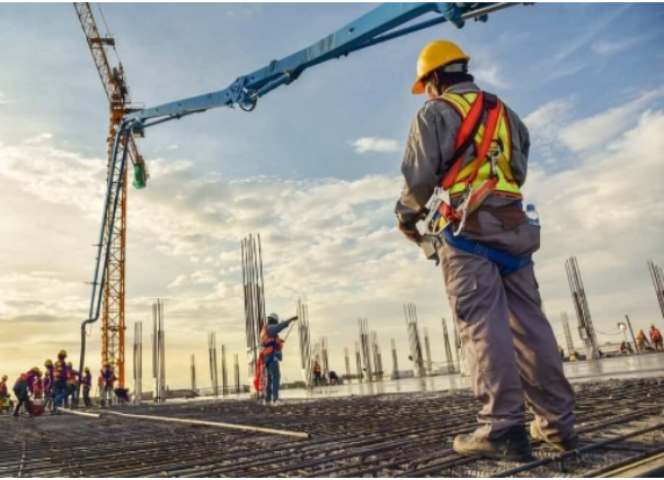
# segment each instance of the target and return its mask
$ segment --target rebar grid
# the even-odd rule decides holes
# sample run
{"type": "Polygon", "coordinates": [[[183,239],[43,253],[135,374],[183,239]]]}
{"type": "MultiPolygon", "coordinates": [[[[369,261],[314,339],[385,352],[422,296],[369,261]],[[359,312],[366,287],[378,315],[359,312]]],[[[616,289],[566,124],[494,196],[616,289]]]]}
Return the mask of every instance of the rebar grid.
{"type": "Polygon", "coordinates": [[[251,401],[231,400],[173,404],[151,404],[123,409],[139,414],[230,423],[312,433],[312,439],[302,440],[279,436],[231,431],[220,428],[131,419],[108,415],[95,419],[68,415],[48,416],[33,419],[0,417],[0,426],[5,434],[0,440],[0,477],[191,477],[348,477],[475,477],[498,476],[539,477],[579,477],[664,450],[664,426],[661,415],[664,407],[664,379],[597,382],[577,385],[577,427],[581,437],[580,453],[561,454],[544,445],[535,445],[534,461],[525,464],[457,456],[452,450],[451,443],[456,434],[470,432],[475,429],[478,406],[468,391],[415,394],[398,394],[318,400],[287,400],[280,406],[270,407],[251,401]]]}

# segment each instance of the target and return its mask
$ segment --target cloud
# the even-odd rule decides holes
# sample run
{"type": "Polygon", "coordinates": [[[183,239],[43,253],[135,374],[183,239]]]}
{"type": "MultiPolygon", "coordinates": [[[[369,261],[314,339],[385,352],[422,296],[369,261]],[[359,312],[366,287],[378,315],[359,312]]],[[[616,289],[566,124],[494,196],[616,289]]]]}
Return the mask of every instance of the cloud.
{"type": "Polygon", "coordinates": [[[664,95],[664,88],[643,93],[633,101],[600,113],[594,116],[574,122],[562,129],[560,133],[560,139],[565,146],[574,151],[582,151],[611,141],[630,124],[634,122],[638,115],[654,100],[664,95]]]}
{"type": "Polygon", "coordinates": [[[563,98],[550,101],[540,107],[525,117],[524,122],[528,128],[531,135],[531,142],[539,144],[550,144],[557,139],[559,130],[569,123],[573,117],[572,112],[573,102],[573,98],[563,98]]]}
{"type": "Polygon", "coordinates": [[[487,83],[494,87],[499,88],[506,89],[510,87],[509,82],[504,78],[502,70],[500,66],[496,64],[490,64],[488,65],[484,64],[478,68],[474,68],[472,72],[475,77],[482,82],[487,83]]]}
{"type": "Polygon", "coordinates": [[[375,137],[364,137],[350,142],[350,144],[354,149],[356,153],[363,154],[369,152],[390,153],[399,151],[401,148],[398,142],[394,139],[375,137]]]}
{"type": "Polygon", "coordinates": [[[260,5],[248,3],[242,4],[237,4],[233,6],[233,8],[227,10],[226,13],[227,16],[236,18],[241,17],[248,17],[261,14],[262,10],[260,5]]]}
{"type": "Polygon", "coordinates": [[[596,42],[592,45],[592,49],[598,54],[608,56],[625,51],[654,36],[650,34],[648,35],[643,35],[635,36],[614,40],[603,40],[596,42]]]}
{"type": "Polygon", "coordinates": [[[0,92],[0,105],[7,104],[11,103],[11,102],[1,90],[0,92]]]}

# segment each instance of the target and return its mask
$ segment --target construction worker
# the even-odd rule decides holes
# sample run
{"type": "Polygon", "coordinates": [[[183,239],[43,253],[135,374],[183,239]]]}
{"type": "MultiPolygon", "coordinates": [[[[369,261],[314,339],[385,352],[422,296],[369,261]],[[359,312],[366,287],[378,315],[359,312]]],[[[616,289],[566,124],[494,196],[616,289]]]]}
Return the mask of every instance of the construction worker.
{"type": "Polygon", "coordinates": [[[61,350],[58,354],[58,359],[53,366],[54,399],[54,409],[63,405],[63,401],[65,401],[67,396],[67,364],[65,360],[67,358],[67,354],[66,350],[61,350]]]}
{"type": "Polygon", "coordinates": [[[47,359],[44,363],[45,368],[43,382],[45,403],[44,404],[44,409],[53,408],[54,404],[54,369],[53,363],[51,359],[47,359]]]}
{"type": "Polygon", "coordinates": [[[77,384],[79,373],[78,371],[74,370],[72,362],[67,362],[67,393],[65,402],[71,409],[78,404],[77,391],[77,384]]]}
{"type": "Polygon", "coordinates": [[[664,350],[662,335],[660,331],[656,328],[654,324],[650,324],[650,329],[649,334],[651,342],[656,351],[660,350],[664,350]]]}
{"type": "Polygon", "coordinates": [[[562,359],[564,359],[565,355],[564,350],[560,344],[558,347],[558,351],[561,358],[562,359]]]}
{"type": "Polygon", "coordinates": [[[313,367],[314,381],[314,385],[316,386],[323,385],[322,376],[322,372],[320,364],[316,360],[313,367]]]}
{"type": "Polygon", "coordinates": [[[456,436],[453,447],[459,454],[518,460],[532,457],[525,422],[524,402],[536,417],[529,430],[534,439],[549,443],[561,451],[574,449],[578,443],[575,422],[573,389],[565,377],[554,333],[542,310],[542,304],[530,257],[540,246],[540,227],[523,212],[521,187],[525,181],[530,143],[528,130],[518,116],[494,95],[481,91],[468,71],[469,57],[454,43],[442,40],[430,43],[421,51],[416,68],[417,74],[412,94],[426,94],[429,100],[418,112],[412,123],[401,168],[405,184],[395,210],[400,231],[410,240],[423,247],[430,240],[442,267],[447,293],[460,337],[465,347],[473,390],[482,405],[478,418],[481,425],[474,433],[456,436]],[[424,238],[416,226],[427,214],[426,206],[438,186],[450,196],[436,211],[451,225],[432,238],[424,238]],[[466,198],[473,201],[474,212],[465,217],[466,198]],[[482,203],[481,196],[471,192],[488,195],[482,203]]]}
{"type": "Polygon", "coordinates": [[[121,388],[119,387],[114,389],[114,393],[117,398],[118,399],[120,404],[129,403],[130,403],[129,390],[128,388],[121,388]]]}
{"type": "Polygon", "coordinates": [[[339,383],[339,379],[335,371],[330,371],[329,373],[329,377],[330,385],[338,385],[339,383]]]}
{"type": "Polygon", "coordinates": [[[0,411],[4,413],[8,411],[9,407],[9,403],[10,399],[8,389],[6,382],[8,378],[7,375],[3,375],[0,384],[0,411]]]}
{"type": "Polygon", "coordinates": [[[641,352],[645,352],[647,347],[646,348],[646,344],[650,345],[649,344],[644,332],[641,328],[637,333],[635,337],[636,337],[636,343],[637,351],[641,352]]]}
{"type": "Polygon", "coordinates": [[[81,377],[81,382],[83,390],[83,395],[85,406],[89,408],[92,406],[90,397],[91,381],[92,380],[90,370],[87,366],[84,369],[84,373],[81,377]]]}
{"type": "Polygon", "coordinates": [[[114,386],[114,382],[116,379],[112,368],[110,362],[107,361],[103,363],[103,367],[100,373],[99,383],[100,389],[100,407],[110,406],[112,403],[112,399],[114,386]]]}
{"type": "Polygon", "coordinates": [[[622,355],[627,355],[629,352],[627,344],[627,342],[623,340],[620,345],[618,351],[619,354],[622,355]]]}
{"type": "Polygon", "coordinates": [[[32,408],[32,403],[30,399],[30,394],[34,393],[35,387],[35,381],[41,379],[41,372],[38,367],[34,367],[29,371],[20,375],[17,379],[13,387],[14,393],[17,398],[18,402],[16,405],[13,415],[17,417],[22,406],[25,405],[25,409],[31,417],[33,415],[32,408]]]}
{"type": "Polygon", "coordinates": [[[297,316],[291,318],[282,322],[279,321],[279,316],[275,313],[271,313],[267,318],[267,322],[261,330],[260,343],[260,353],[266,374],[265,404],[278,404],[280,380],[280,368],[279,363],[283,358],[282,354],[283,342],[279,335],[279,333],[292,323],[297,320],[297,316]]]}

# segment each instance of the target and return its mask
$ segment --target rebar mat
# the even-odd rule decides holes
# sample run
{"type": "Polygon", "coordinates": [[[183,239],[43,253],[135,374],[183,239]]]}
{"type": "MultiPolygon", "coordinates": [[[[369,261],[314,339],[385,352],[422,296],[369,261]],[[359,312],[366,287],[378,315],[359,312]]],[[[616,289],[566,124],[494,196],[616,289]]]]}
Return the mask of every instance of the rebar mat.
{"type": "Polygon", "coordinates": [[[229,423],[311,433],[313,438],[307,440],[203,426],[145,420],[108,415],[97,419],[66,414],[33,418],[0,417],[0,476],[5,477],[326,477],[570,477],[593,476],[638,459],[664,452],[664,377],[644,380],[613,380],[576,385],[578,428],[582,440],[579,451],[561,454],[544,445],[534,445],[534,461],[523,463],[486,460],[456,455],[451,448],[454,435],[475,430],[478,405],[468,391],[339,398],[321,400],[285,401],[281,406],[269,407],[253,401],[225,400],[122,408],[122,412],[229,423]]]}

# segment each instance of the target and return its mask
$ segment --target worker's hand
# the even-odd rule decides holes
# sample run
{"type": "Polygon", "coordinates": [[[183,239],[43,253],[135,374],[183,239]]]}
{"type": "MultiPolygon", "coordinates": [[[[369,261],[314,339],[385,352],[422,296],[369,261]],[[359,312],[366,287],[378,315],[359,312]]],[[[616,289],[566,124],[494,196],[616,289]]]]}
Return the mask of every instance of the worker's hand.
{"type": "Polygon", "coordinates": [[[421,213],[421,214],[406,222],[399,220],[398,227],[401,232],[405,235],[408,240],[420,245],[424,238],[417,229],[416,225],[419,220],[422,220],[427,217],[425,213],[421,213]]]}
{"type": "Polygon", "coordinates": [[[293,317],[292,317],[289,319],[288,320],[289,324],[291,322],[293,322],[298,320],[298,316],[297,315],[293,317]]]}

